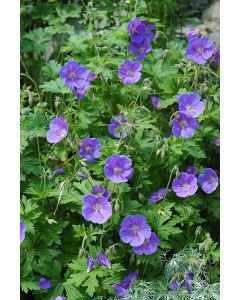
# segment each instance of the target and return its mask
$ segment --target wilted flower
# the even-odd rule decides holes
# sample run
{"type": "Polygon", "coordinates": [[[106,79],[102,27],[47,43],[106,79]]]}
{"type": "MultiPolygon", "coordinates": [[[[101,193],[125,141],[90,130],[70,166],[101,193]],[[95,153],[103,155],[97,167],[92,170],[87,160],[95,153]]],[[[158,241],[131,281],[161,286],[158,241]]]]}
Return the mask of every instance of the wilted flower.
{"type": "Polygon", "coordinates": [[[186,171],[186,173],[195,175],[195,177],[198,173],[198,168],[197,168],[193,166],[189,166],[186,171]]]}
{"type": "Polygon", "coordinates": [[[118,115],[120,116],[116,116],[111,119],[111,122],[108,127],[108,130],[111,135],[117,138],[126,138],[127,136],[127,134],[125,128],[121,128],[120,130],[115,130],[118,128],[121,126],[122,126],[127,123],[127,120],[126,120],[124,115],[118,115]]]}
{"type": "Polygon", "coordinates": [[[162,188],[160,189],[156,192],[151,195],[150,198],[149,202],[152,203],[156,203],[160,200],[164,198],[165,194],[167,193],[167,189],[166,188],[162,188]]]}
{"type": "Polygon", "coordinates": [[[107,268],[111,269],[111,264],[107,257],[105,252],[103,250],[102,252],[97,254],[96,259],[96,263],[102,265],[107,266],[107,268]]]}
{"type": "Polygon", "coordinates": [[[202,186],[203,191],[209,194],[216,190],[216,189],[218,185],[218,177],[215,171],[211,168],[206,168],[203,173],[199,175],[198,181],[202,186]]]}
{"type": "Polygon", "coordinates": [[[95,138],[84,138],[81,143],[79,154],[79,155],[87,160],[87,162],[92,162],[94,161],[102,155],[99,151],[101,150],[101,145],[99,140],[95,138]]]}
{"type": "Polygon", "coordinates": [[[75,61],[71,61],[67,63],[66,62],[65,66],[61,67],[59,73],[60,77],[64,80],[65,84],[69,86],[71,88],[78,86],[81,80],[82,79],[86,78],[88,74],[88,69],[82,66],[79,66],[77,62],[75,61]]]}
{"type": "Polygon", "coordinates": [[[220,46],[219,46],[216,51],[214,55],[215,60],[218,66],[220,63],[220,46]]]}
{"type": "Polygon", "coordinates": [[[57,175],[55,174],[60,174],[64,173],[64,168],[58,168],[60,169],[55,169],[57,170],[53,171],[53,175],[54,174],[57,175]]]}
{"type": "Polygon", "coordinates": [[[186,116],[185,114],[180,113],[178,118],[175,118],[172,122],[173,127],[172,130],[173,135],[177,137],[190,138],[194,135],[195,131],[195,129],[199,127],[199,124],[194,118],[186,116]]]}
{"type": "Polygon", "coordinates": [[[199,31],[197,29],[193,28],[192,28],[188,31],[187,32],[186,34],[187,38],[188,42],[189,41],[194,37],[199,35],[199,31]]]}
{"type": "Polygon", "coordinates": [[[214,50],[213,46],[211,42],[208,37],[204,37],[198,38],[200,37],[193,37],[189,42],[188,47],[186,51],[186,54],[187,58],[194,61],[198,64],[205,64],[209,58],[213,56],[214,52],[214,50]]]}
{"type": "Polygon", "coordinates": [[[141,74],[142,64],[137,61],[134,61],[130,59],[127,59],[118,69],[118,73],[120,77],[121,77],[124,84],[129,85],[133,84],[139,81],[141,74]]]}
{"type": "Polygon", "coordinates": [[[93,257],[92,256],[88,256],[87,261],[87,272],[90,272],[93,268],[95,263],[93,257]]]}
{"type": "Polygon", "coordinates": [[[146,28],[142,22],[141,19],[137,18],[133,19],[135,20],[130,21],[127,28],[131,38],[132,42],[140,43],[141,42],[145,39],[144,38],[146,32],[146,28]]]}
{"type": "Polygon", "coordinates": [[[95,185],[92,189],[92,194],[99,196],[101,196],[109,200],[111,196],[110,192],[102,186],[98,185],[95,185]]]}
{"type": "Polygon", "coordinates": [[[169,289],[174,290],[176,290],[180,288],[180,285],[178,283],[174,282],[173,282],[169,285],[169,289]]]}
{"type": "Polygon", "coordinates": [[[121,297],[123,297],[123,298],[128,296],[128,290],[133,282],[133,281],[137,279],[138,274],[137,271],[131,273],[127,276],[126,276],[122,282],[114,284],[112,286],[115,290],[116,294],[121,297]]]}
{"type": "Polygon", "coordinates": [[[198,188],[197,182],[197,178],[194,175],[183,172],[181,172],[180,175],[180,177],[173,180],[172,184],[172,188],[176,195],[183,198],[194,195],[196,192],[198,188]]]}
{"type": "Polygon", "coordinates": [[[82,79],[81,79],[78,84],[78,85],[73,87],[72,90],[73,94],[80,100],[82,100],[84,97],[86,93],[90,86],[90,82],[86,80],[82,79]]]}
{"type": "Polygon", "coordinates": [[[84,218],[86,221],[90,221],[97,224],[102,224],[104,223],[111,217],[112,213],[112,207],[110,202],[105,198],[101,196],[100,197],[96,197],[96,196],[92,194],[88,194],[82,198],[83,205],[82,214],[84,218]]]}
{"type": "Polygon", "coordinates": [[[39,287],[42,289],[48,289],[52,287],[52,285],[51,281],[43,277],[41,277],[39,281],[39,287]]]}
{"type": "Polygon", "coordinates": [[[150,237],[149,239],[145,239],[142,245],[135,247],[133,247],[133,251],[138,255],[143,255],[141,254],[150,255],[156,252],[158,247],[160,243],[160,241],[158,237],[155,233],[152,232],[150,237]]]}
{"type": "Polygon", "coordinates": [[[132,160],[129,158],[123,155],[113,155],[109,157],[108,157],[105,164],[104,169],[105,174],[107,178],[116,183],[118,183],[127,182],[133,175],[134,169],[133,171],[132,164],[132,160]]]}
{"type": "Polygon", "coordinates": [[[220,137],[215,140],[215,144],[216,146],[220,146],[220,137]]]}
{"type": "Polygon", "coordinates": [[[158,108],[160,103],[161,99],[157,97],[151,97],[152,105],[156,108],[158,108]]]}
{"type": "Polygon", "coordinates": [[[54,299],[56,300],[66,300],[68,299],[64,296],[59,296],[54,299]]]}
{"type": "Polygon", "coordinates": [[[143,244],[145,239],[149,239],[151,235],[151,229],[149,225],[147,224],[146,219],[144,216],[137,214],[135,215],[127,216],[122,222],[120,226],[121,226],[119,233],[121,240],[125,243],[129,243],[130,245],[135,247],[143,244]]]}
{"type": "Polygon", "coordinates": [[[143,40],[143,41],[139,43],[131,42],[128,46],[128,51],[130,54],[137,55],[137,59],[139,60],[143,60],[145,58],[146,54],[150,52],[152,50],[151,46],[150,41],[146,40],[143,40]]]}
{"type": "Polygon", "coordinates": [[[20,243],[22,243],[25,238],[26,226],[26,224],[22,221],[20,221],[20,243]]]}
{"type": "Polygon", "coordinates": [[[204,112],[204,102],[200,101],[201,99],[199,95],[194,93],[189,93],[187,94],[181,94],[177,96],[177,97],[179,104],[179,109],[180,113],[182,113],[190,117],[196,118],[197,117],[204,112]]]}
{"type": "Polygon", "coordinates": [[[56,117],[58,118],[55,118],[51,121],[49,126],[50,128],[47,133],[47,141],[51,143],[55,144],[59,142],[64,138],[67,136],[68,130],[68,126],[66,122],[60,117],[56,117]]]}

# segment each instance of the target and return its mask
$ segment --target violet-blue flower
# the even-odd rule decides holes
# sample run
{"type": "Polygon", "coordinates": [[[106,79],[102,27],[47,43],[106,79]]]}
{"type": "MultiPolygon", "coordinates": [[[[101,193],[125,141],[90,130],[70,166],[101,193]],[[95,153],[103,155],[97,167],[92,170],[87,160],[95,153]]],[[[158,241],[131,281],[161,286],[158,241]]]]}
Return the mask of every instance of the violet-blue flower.
{"type": "Polygon", "coordinates": [[[220,45],[215,52],[214,56],[215,60],[215,62],[218,64],[216,65],[220,65],[220,45]]]}
{"type": "Polygon", "coordinates": [[[141,22],[143,23],[142,24],[145,26],[146,32],[144,36],[144,39],[150,42],[154,39],[155,35],[155,34],[151,31],[155,29],[156,25],[154,22],[150,22],[145,20],[141,22]]]}
{"type": "Polygon", "coordinates": [[[158,108],[160,103],[161,99],[157,97],[151,97],[151,99],[152,105],[156,108],[158,108]]]}
{"type": "Polygon", "coordinates": [[[22,221],[20,221],[20,243],[22,243],[25,238],[26,226],[26,224],[22,221]]]}
{"type": "Polygon", "coordinates": [[[215,144],[216,146],[220,146],[220,137],[215,140],[215,144]]]}
{"type": "Polygon", "coordinates": [[[114,116],[111,120],[111,122],[108,127],[108,130],[111,135],[117,138],[125,138],[127,137],[126,128],[124,125],[125,124],[126,126],[127,120],[126,121],[125,116],[122,114],[123,115],[114,116]],[[121,125],[121,129],[119,131],[119,128],[121,125]]]}
{"type": "Polygon", "coordinates": [[[47,133],[47,141],[50,143],[56,144],[57,143],[67,136],[68,130],[68,126],[66,122],[64,121],[62,117],[59,117],[55,118],[51,121],[49,126],[50,128],[47,133]]]}
{"type": "Polygon", "coordinates": [[[81,141],[80,152],[79,150],[79,155],[87,160],[87,162],[93,162],[103,154],[100,153],[101,147],[101,145],[99,140],[95,138],[85,138],[81,141]]]}
{"type": "Polygon", "coordinates": [[[109,157],[108,157],[105,164],[104,169],[105,174],[107,178],[113,182],[118,183],[126,182],[130,179],[132,178],[134,171],[132,167],[132,160],[129,158],[123,155],[113,155],[109,157]]]}
{"type": "Polygon", "coordinates": [[[96,255],[96,263],[102,265],[106,266],[107,268],[111,269],[111,264],[104,251],[101,252],[96,255]]]}
{"type": "Polygon", "coordinates": [[[182,198],[183,198],[194,195],[196,192],[198,188],[197,182],[197,178],[192,174],[184,173],[186,172],[181,172],[179,178],[175,178],[172,183],[172,188],[176,195],[182,198]]]}
{"type": "Polygon", "coordinates": [[[131,38],[132,42],[140,43],[141,42],[145,39],[144,38],[146,32],[146,28],[142,22],[141,19],[137,18],[133,19],[135,20],[130,21],[127,28],[131,38]]]}
{"type": "Polygon", "coordinates": [[[188,59],[192,60],[198,64],[205,64],[209,58],[213,56],[214,54],[214,49],[212,44],[208,37],[200,37],[202,38],[196,37],[194,37],[189,41],[187,50],[186,51],[186,55],[188,59]]]}
{"type": "Polygon", "coordinates": [[[156,252],[158,247],[160,243],[160,241],[158,237],[155,233],[152,232],[150,237],[149,239],[145,239],[142,245],[135,247],[133,247],[133,251],[138,255],[144,255],[142,254],[149,255],[150,255],[156,252]]]}
{"type": "Polygon", "coordinates": [[[62,67],[60,69],[59,73],[60,77],[64,80],[65,84],[72,88],[79,85],[81,79],[87,78],[88,72],[87,68],[80,66],[79,65],[76,61],[70,61],[67,63],[62,67]]]}
{"type": "Polygon", "coordinates": [[[159,190],[151,195],[150,198],[149,202],[152,203],[157,203],[159,201],[164,198],[165,194],[167,193],[167,189],[165,188],[160,188],[159,190]]]}
{"type": "Polygon", "coordinates": [[[92,194],[99,196],[101,196],[109,200],[111,196],[110,192],[102,186],[98,185],[94,185],[96,186],[93,186],[92,191],[91,190],[92,194]]]}
{"type": "Polygon", "coordinates": [[[198,168],[197,168],[193,166],[189,166],[186,171],[186,173],[195,175],[195,177],[198,173],[198,168]]]}
{"type": "Polygon", "coordinates": [[[204,103],[201,99],[199,95],[195,93],[189,93],[187,94],[181,94],[177,96],[177,97],[179,104],[179,109],[180,113],[182,113],[190,117],[196,118],[197,117],[204,112],[204,103]]]}
{"type": "Polygon", "coordinates": [[[100,197],[96,197],[96,196],[92,194],[88,194],[82,198],[83,205],[82,214],[85,220],[87,221],[91,221],[92,223],[101,224],[105,223],[112,215],[112,207],[110,202],[105,198],[101,196],[100,197]]]}
{"type": "Polygon", "coordinates": [[[178,283],[174,282],[172,282],[171,284],[170,282],[169,289],[173,290],[176,290],[180,288],[180,285],[178,283]]]}
{"type": "Polygon", "coordinates": [[[54,299],[57,300],[66,300],[68,299],[64,296],[58,296],[54,299]]]}
{"type": "Polygon", "coordinates": [[[133,282],[133,281],[137,279],[138,275],[138,272],[136,271],[129,274],[125,277],[123,281],[112,285],[112,286],[115,290],[116,295],[117,295],[124,298],[128,296],[128,290],[133,282]]]}
{"type": "Polygon", "coordinates": [[[93,268],[95,263],[93,257],[92,256],[88,256],[87,261],[87,272],[90,272],[93,268]]]}
{"type": "Polygon", "coordinates": [[[144,40],[140,43],[131,42],[128,46],[128,51],[130,54],[137,55],[137,60],[143,60],[148,53],[152,50],[150,42],[148,40],[144,40]]]}
{"type": "Polygon", "coordinates": [[[218,177],[215,171],[211,168],[206,168],[203,173],[199,175],[198,181],[202,186],[202,190],[208,194],[213,192],[217,189],[218,183],[218,177]]]}
{"type": "Polygon", "coordinates": [[[137,214],[135,215],[127,216],[121,223],[120,227],[121,227],[119,233],[121,240],[125,243],[129,243],[130,245],[135,247],[143,244],[145,239],[149,239],[151,235],[151,229],[149,225],[148,225],[145,217],[141,215],[137,214]]]}
{"type": "Polygon", "coordinates": [[[41,277],[39,281],[39,287],[42,289],[48,289],[52,287],[52,284],[50,280],[46,278],[42,277],[41,277]]]}
{"type": "Polygon", "coordinates": [[[187,30],[186,37],[187,35],[187,40],[189,41],[194,37],[195,37],[199,35],[199,31],[197,29],[193,28],[191,28],[191,30],[190,28],[188,32],[187,30]]]}
{"type": "Polygon", "coordinates": [[[64,168],[60,168],[55,170],[54,169],[53,174],[57,175],[58,174],[63,174],[64,172],[64,168]]]}
{"type": "Polygon", "coordinates": [[[193,280],[194,276],[194,273],[192,272],[190,272],[186,274],[184,283],[185,287],[185,289],[189,291],[190,293],[193,289],[193,288],[189,281],[193,280]]]}
{"type": "Polygon", "coordinates": [[[137,61],[134,61],[130,59],[128,59],[124,61],[123,65],[121,65],[118,69],[118,73],[120,77],[121,77],[124,84],[129,85],[133,84],[139,81],[141,76],[141,72],[140,72],[142,68],[142,64],[137,61]]]}
{"type": "Polygon", "coordinates": [[[82,100],[85,96],[86,93],[90,86],[90,82],[87,80],[81,79],[78,84],[78,85],[73,87],[72,90],[73,94],[80,100],[82,100]]]}
{"type": "Polygon", "coordinates": [[[194,118],[186,116],[185,114],[180,113],[178,118],[175,118],[172,122],[173,127],[172,130],[173,135],[177,137],[190,138],[194,135],[195,131],[199,126],[199,124],[194,118]]]}

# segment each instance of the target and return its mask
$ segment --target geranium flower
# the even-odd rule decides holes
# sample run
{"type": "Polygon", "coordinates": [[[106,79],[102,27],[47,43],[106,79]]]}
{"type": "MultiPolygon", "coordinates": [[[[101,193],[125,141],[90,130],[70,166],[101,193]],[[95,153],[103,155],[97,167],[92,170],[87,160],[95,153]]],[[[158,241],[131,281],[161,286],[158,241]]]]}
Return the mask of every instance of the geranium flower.
{"type": "Polygon", "coordinates": [[[124,297],[128,297],[128,290],[133,282],[133,281],[137,279],[138,275],[137,271],[130,273],[129,275],[125,277],[123,281],[112,285],[112,286],[115,290],[116,295],[117,295],[124,298],[124,297]]]}
{"type": "Polygon", "coordinates": [[[26,224],[22,221],[20,221],[20,243],[22,243],[25,238],[26,226],[26,224]]]}
{"type": "Polygon", "coordinates": [[[220,137],[215,140],[215,144],[216,146],[220,146],[220,137]]]}
{"type": "Polygon", "coordinates": [[[189,42],[188,47],[186,51],[186,55],[188,59],[192,60],[198,64],[205,64],[209,58],[213,56],[214,52],[214,49],[212,44],[208,37],[200,37],[202,38],[197,37],[193,37],[189,42]]]}
{"type": "Polygon", "coordinates": [[[86,80],[82,79],[81,79],[78,84],[78,85],[73,87],[72,90],[73,94],[80,100],[82,100],[84,98],[86,93],[90,86],[90,82],[86,80]]]}
{"type": "Polygon", "coordinates": [[[173,180],[172,184],[172,188],[176,195],[183,198],[194,195],[196,192],[198,188],[197,182],[197,178],[194,175],[185,173],[186,172],[181,172],[180,175],[180,177],[173,180]]]}
{"type": "Polygon", "coordinates": [[[79,150],[79,155],[87,160],[87,162],[92,162],[94,161],[102,155],[100,152],[101,148],[101,145],[99,140],[95,138],[85,138],[81,141],[80,152],[79,150]]]}
{"type": "Polygon", "coordinates": [[[92,194],[99,196],[101,196],[109,200],[111,196],[110,192],[102,186],[98,185],[95,185],[92,189],[92,194]]]}
{"type": "Polygon", "coordinates": [[[42,289],[48,289],[52,287],[52,285],[51,281],[46,278],[42,277],[41,277],[39,281],[39,287],[42,289]]]}
{"type": "Polygon", "coordinates": [[[102,265],[107,266],[107,268],[111,269],[111,264],[107,257],[105,252],[103,251],[99,253],[96,256],[96,263],[102,265]]]}
{"type": "Polygon", "coordinates": [[[140,72],[142,68],[142,64],[137,61],[134,61],[130,59],[127,59],[118,69],[118,73],[120,77],[121,77],[124,84],[129,85],[133,84],[139,81],[141,76],[141,72],[140,72]]]}
{"type": "Polygon", "coordinates": [[[87,261],[87,272],[90,272],[93,268],[95,263],[93,257],[92,256],[88,256],[87,261]]]}
{"type": "Polygon", "coordinates": [[[105,164],[104,169],[105,174],[108,179],[116,183],[118,183],[127,182],[133,175],[134,171],[132,167],[132,160],[129,158],[123,155],[113,155],[109,157],[108,157],[105,164]]]}
{"type": "Polygon", "coordinates": [[[147,224],[146,219],[144,216],[137,214],[135,215],[127,216],[122,222],[120,226],[121,228],[119,232],[120,237],[123,242],[125,243],[129,243],[130,245],[135,247],[143,244],[145,239],[149,239],[151,235],[151,229],[149,225],[147,224]]]}
{"type": "Polygon", "coordinates": [[[211,168],[206,168],[203,173],[199,175],[198,181],[202,186],[203,191],[209,194],[216,190],[216,189],[218,185],[218,177],[215,171],[211,168]]]}
{"type": "Polygon", "coordinates": [[[160,103],[161,99],[157,97],[151,97],[151,99],[152,105],[156,108],[158,108],[160,103]]]}
{"type": "Polygon", "coordinates": [[[173,135],[177,137],[190,138],[194,135],[195,131],[195,129],[199,127],[199,124],[194,118],[186,116],[185,114],[180,113],[178,118],[175,118],[172,122],[173,127],[172,130],[173,135]]]}
{"type": "Polygon", "coordinates": [[[186,34],[187,38],[188,42],[189,41],[194,37],[199,35],[199,31],[197,29],[193,28],[192,28],[188,31],[187,32],[186,34]]]}
{"type": "Polygon", "coordinates": [[[159,190],[151,195],[150,198],[149,202],[152,203],[156,203],[160,200],[164,198],[165,194],[167,193],[167,189],[165,188],[160,188],[159,190]]]}
{"type": "Polygon", "coordinates": [[[135,247],[133,247],[133,251],[138,255],[143,255],[141,254],[150,255],[156,252],[158,247],[160,243],[160,241],[158,237],[155,233],[152,232],[150,237],[149,239],[145,239],[142,245],[135,247]]]}
{"type": "Polygon", "coordinates": [[[130,54],[137,55],[137,59],[139,60],[143,60],[145,58],[146,54],[150,52],[152,50],[151,46],[150,41],[146,40],[144,40],[140,43],[131,42],[128,46],[128,51],[130,54]]]}
{"type": "Polygon", "coordinates": [[[68,299],[64,296],[59,296],[54,299],[56,300],[66,300],[68,299]]]}
{"type": "Polygon", "coordinates": [[[180,288],[180,285],[178,283],[174,282],[173,282],[169,285],[169,289],[174,290],[176,290],[180,288]]]}
{"type": "Polygon", "coordinates": [[[69,61],[71,62],[67,62],[64,66],[60,68],[59,74],[62,79],[64,80],[65,84],[72,88],[79,85],[80,81],[88,76],[88,71],[86,67],[80,66],[79,65],[76,61],[69,61]]]}
{"type": "Polygon", "coordinates": [[[193,166],[189,166],[186,171],[186,173],[195,175],[195,177],[198,173],[198,168],[197,168],[193,166]]]}
{"type": "Polygon", "coordinates": [[[193,289],[193,288],[189,281],[193,280],[194,276],[194,273],[192,272],[190,272],[186,274],[184,283],[185,287],[185,289],[189,291],[190,293],[193,289]]]}
{"type": "Polygon", "coordinates": [[[187,94],[181,94],[177,96],[177,97],[179,104],[179,109],[180,113],[182,113],[190,117],[196,118],[197,117],[204,112],[204,102],[200,101],[201,99],[199,95],[194,93],[189,93],[187,94]]]}
{"type": "Polygon", "coordinates": [[[91,221],[92,223],[101,224],[105,223],[111,216],[112,214],[112,207],[110,202],[105,198],[101,196],[100,197],[96,197],[96,196],[92,194],[88,194],[82,198],[83,205],[82,214],[85,220],[87,221],[91,221]]]}
{"type": "Polygon", "coordinates": [[[141,19],[137,18],[135,18],[135,19],[129,22],[127,29],[130,34],[130,35],[132,42],[140,43],[141,42],[145,39],[144,38],[146,32],[146,28],[142,22],[141,19]]]}
{"type": "Polygon", "coordinates": [[[55,174],[55,175],[64,173],[64,168],[60,168],[55,170],[54,169],[53,174],[55,174]]]}
{"type": "Polygon", "coordinates": [[[220,65],[220,45],[215,52],[214,56],[215,60],[215,62],[218,64],[216,65],[220,65]]]}
{"type": "Polygon", "coordinates": [[[47,133],[47,141],[50,143],[56,144],[57,143],[67,136],[68,130],[68,126],[66,122],[60,117],[56,117],[58,118],[55,118],[51,121],[49,126],[50,128],[47,133]]]}
{"type": "Polygon", "coordinates": [[[118,131],[115,130],[124,124],[128,123],[127,122],[124,115],[118,115],[120,116],[116,116],[111,119],[111,122],[108,127],[108,130],[111,135],[117,138],[126,138],[127,136],[125,128],[122,128],[120,133],[119,129],[118,131]]]}
{"type": "Polygon", "coordinates": [[[144,36],[144,39],[149,41],[150,43],[153,39],[154,41],[155,34],[151,31],[155,29],[156,25],[154,22],[149,22],[145,20],[141,22],[143,23],[142,24],[145,26],[146,32],[144,36]]]}

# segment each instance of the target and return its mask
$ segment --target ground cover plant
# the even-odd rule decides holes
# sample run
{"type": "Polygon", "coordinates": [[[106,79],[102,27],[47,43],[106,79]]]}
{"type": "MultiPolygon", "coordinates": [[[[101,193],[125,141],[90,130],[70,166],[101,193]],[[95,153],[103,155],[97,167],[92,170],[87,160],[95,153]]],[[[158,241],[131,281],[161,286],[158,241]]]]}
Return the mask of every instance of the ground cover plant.
{"type": "MultiPolygon", "coordinates": [[[[193,27],[185,36],[174,36],[173,28],[177,25],[165,20],[159,12],[152,9],[155,1],[110,1],[103,2],[73,1],[22,1],[21,8],[21,206],[20,228],[21,272],[21,299],[71,300],[92,299],[219,299],[219,161],[220,139],[219,117],[220,103],[219,79],[220,47],[193,27]]],[[[173,8],[178,4],[172,1],[173,8]]]]}

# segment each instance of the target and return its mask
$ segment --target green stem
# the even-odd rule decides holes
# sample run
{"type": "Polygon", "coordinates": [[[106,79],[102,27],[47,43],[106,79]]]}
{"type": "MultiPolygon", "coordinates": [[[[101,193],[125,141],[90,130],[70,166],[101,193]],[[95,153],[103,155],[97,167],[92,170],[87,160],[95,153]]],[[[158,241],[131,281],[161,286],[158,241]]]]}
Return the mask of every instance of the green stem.
{"type": "Polygon", "coordinates": [[[33,79],[34,78],[30,77],[31,76],[23,73],[20,73],[20,76],[25,76],[27,78],[33,83],[38,95],[39,99],[41,99],[39,91],[36,83],[33,79]]]}
{"type": "Polygon", "coordinates": [[[169,187],[172,177],[173,173],[178,167],[178,165],[175,165],[171,171],[170,174],[166,189],[166,192],[164,196],[163,200],[165,200],[167,193],[167,191],[169,187]]]}

